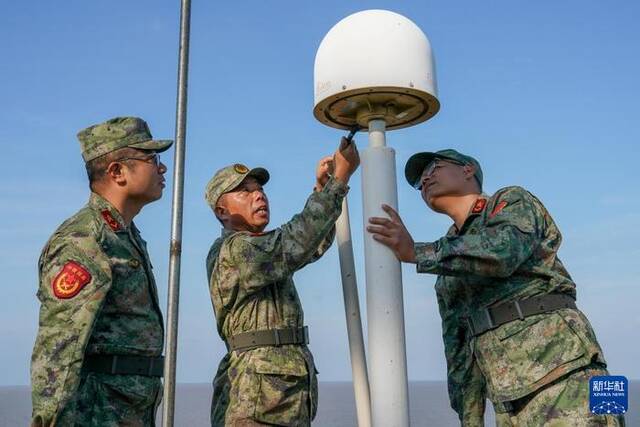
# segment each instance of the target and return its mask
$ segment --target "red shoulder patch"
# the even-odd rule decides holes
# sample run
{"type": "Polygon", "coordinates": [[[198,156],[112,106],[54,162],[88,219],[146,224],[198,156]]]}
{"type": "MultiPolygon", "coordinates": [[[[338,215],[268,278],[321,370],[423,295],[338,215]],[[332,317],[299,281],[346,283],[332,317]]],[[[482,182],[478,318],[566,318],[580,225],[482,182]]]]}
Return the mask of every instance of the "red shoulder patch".
{"type": "Polygon", "coordinates": [[[507,202],[503,200],[497,204],[491,213],[489,217],[489,218],[493,218],[495,216],[506,207],[508,203],[507,202]]]}
{"type": "Polygon", "coordinates": [[[481,198],[477,199],[472,209],[472,213],[477,214],[477,213],[481,213],[485,208],[487,201],[485,198],[481,198]]]}
{"type": "Polygon", "coordinates": [[[91,281],[92,276],[86,268],[80,264],[74,261],[68,261],[52,281],[52,287],[55,296],[60,299],[68,299],[73,297],[79,293],[85,285],[91,281]]]}
{"type": "Polygon", "coordinates": [[[109,210],[105,209],[101,211],[101,215],[102,215],[105,221],[110,227],[113,231],[117,231],[121,229],[121,225],[118,221],[114,219],[109,210]]]}

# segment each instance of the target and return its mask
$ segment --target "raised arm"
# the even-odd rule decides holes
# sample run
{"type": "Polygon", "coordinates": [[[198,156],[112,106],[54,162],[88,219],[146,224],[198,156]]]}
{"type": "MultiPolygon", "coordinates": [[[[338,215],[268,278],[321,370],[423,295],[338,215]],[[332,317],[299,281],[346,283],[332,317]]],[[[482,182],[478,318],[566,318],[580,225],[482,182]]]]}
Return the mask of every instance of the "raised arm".
{"type": "Polygon", "coordinates": [[[502,207],[496,214],[490,214],[485,225],[478,234],[471,234],[444,237],[432,243],[415,243],[415,250],[418,272],[423,272],[448,275],[461,275],[470,274],[479,276],[503,278],[509,276],[533,254],[541,240],[541,232],[536,213],[536,207],[532,196],[522,189],[514,189],[499,196],[495,204],[502,207]]]}
{"type": "Polygon", "coordinates": [[[333,157],[334,175],[321,182],[317,181],[315,191],[309,196],[303,210],[280,228],[269,233],[253,234],[245,232],[237,233],[227,239],[221,248],[216,261],[224,265],[226,271],[236,271],[240,285],[250,288],[260,288],[274,282],[282,280],[292,274],[328,248],[335,222],[341,211],[342,201],[348,190],[347,183],[359,164],[359,156],[355,145],[343,141],[333,157]]]}
{"type": "Polygon", "coordinates": [[[400,261],[416,263],[418,272],[448,275],[465,275],[469,274],[487,277],[508,277],[525,261],[530,257],[540,243],[542,233],[537,207],[533,197],[525,190],[515,187],[500,195],[495,204],[501,208],[488,216],[485,226],[476,234],[469,234],[446,236],[434,242],[415,244],[397,212],[387,205],[382,205],[389,218],[370,217],[370,224],[367,228],[376,240],[388,246],[400,261]]]}

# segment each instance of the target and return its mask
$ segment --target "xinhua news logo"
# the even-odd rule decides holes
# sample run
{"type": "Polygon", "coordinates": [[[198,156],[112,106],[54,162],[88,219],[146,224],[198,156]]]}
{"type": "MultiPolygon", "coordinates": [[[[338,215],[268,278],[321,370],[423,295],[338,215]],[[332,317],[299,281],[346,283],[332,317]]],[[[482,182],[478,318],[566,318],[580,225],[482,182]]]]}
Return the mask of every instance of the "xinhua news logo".
{"type": "Polygon", "coordinates": [[[627,412],[628,408],[628,381],[626,377],[622,376],[595,376],[590,379],[589,385],[590,389],[590,411],[594,414],[606,415],[609,414],[623,414],[627,412]]]}

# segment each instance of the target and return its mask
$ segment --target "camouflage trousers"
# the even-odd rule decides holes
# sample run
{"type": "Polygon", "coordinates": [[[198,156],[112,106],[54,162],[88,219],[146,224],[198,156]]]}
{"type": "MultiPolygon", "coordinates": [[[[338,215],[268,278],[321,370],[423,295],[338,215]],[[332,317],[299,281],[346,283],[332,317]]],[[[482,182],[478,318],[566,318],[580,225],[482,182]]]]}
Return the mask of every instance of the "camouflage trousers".
{"type": "Polygon", "coordinates": [[[155,426],[155,413],[161,399],[162,391],[161,380],[158,378],[134,375],[114,375],[98,373],[86,373],[82,375],[79,387],[73,399],[64,408],[58,416],[56,424],[60,426],[105,427],[150,427],[155,426]]]}
{"type": "Polygon", "coordinates": [[[564,377],[521,399],[512,402],[514,410],[510,412],[496,414],[496,426],[501,427],[598,427],[602,426],[623,427],[625,424],[623,416],[592,414],[589,409],[589,379],[593,376],[608,375],[607,370],[596,363],[571,373],[564,377]]]}
{"type": "Polygon", "coordinates": [[[235,427],[256,426],[310,426],[316,412],[317,402],[317,380],[315,374],[309,375],[304,369],[305,375],[285,373],[276,369],[270,372],[252,361],[251,357],[239,356],[229,353],[222,360],[213,383],[213,393],[211,411],[211,427],[231,426],[235,427]]]}

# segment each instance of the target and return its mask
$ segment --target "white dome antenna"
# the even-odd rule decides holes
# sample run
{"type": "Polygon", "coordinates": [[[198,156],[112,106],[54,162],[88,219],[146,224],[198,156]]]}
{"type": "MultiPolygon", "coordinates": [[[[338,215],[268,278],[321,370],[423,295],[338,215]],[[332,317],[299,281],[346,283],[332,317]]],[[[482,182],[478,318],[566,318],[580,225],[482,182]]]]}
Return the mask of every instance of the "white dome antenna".
{"type": "MultiPolygon", "coordinates": [[[[439,111],[433,55],[429,41],[420,28],[404,16],[386,10],[369,10],[353,14],[338,22],[325,36],[316,53],[314,71],[314,115],[321,123],[334,128],[351,130],[350,137],[358,130],[368,129],[369,146],[361,152],[364,224],[372,216],[387,217],[381,206],[383,202],[397,210],[395,151],[386,145],[386,131],[412,126],[430,119],[439,111]]],[[[360,426],[409,426],[408,387],[406,360],[402,280],[400,263],[390,249],[373,239],[368,232],[364,231],[368,335],[368,380],[357,298],[353,263],[346,198],[343,212],[336,225],[345,301],[358,421],[360,426]]]]}
{"type": "Polygon", "coordinates": [[[438,112],[440,105],[438,100],[433,57],[429,40],[418,26],[404,16],[386,10],[369,10],[356,13],[345,18],[336,24],[323,39],[316,53],[314,71],[314,117],[325,125],[341,129],[349,129],[357,126],[365,129],[371,119],[384,119],[388,130],[403,128],[426,121],[438,112]]]}

